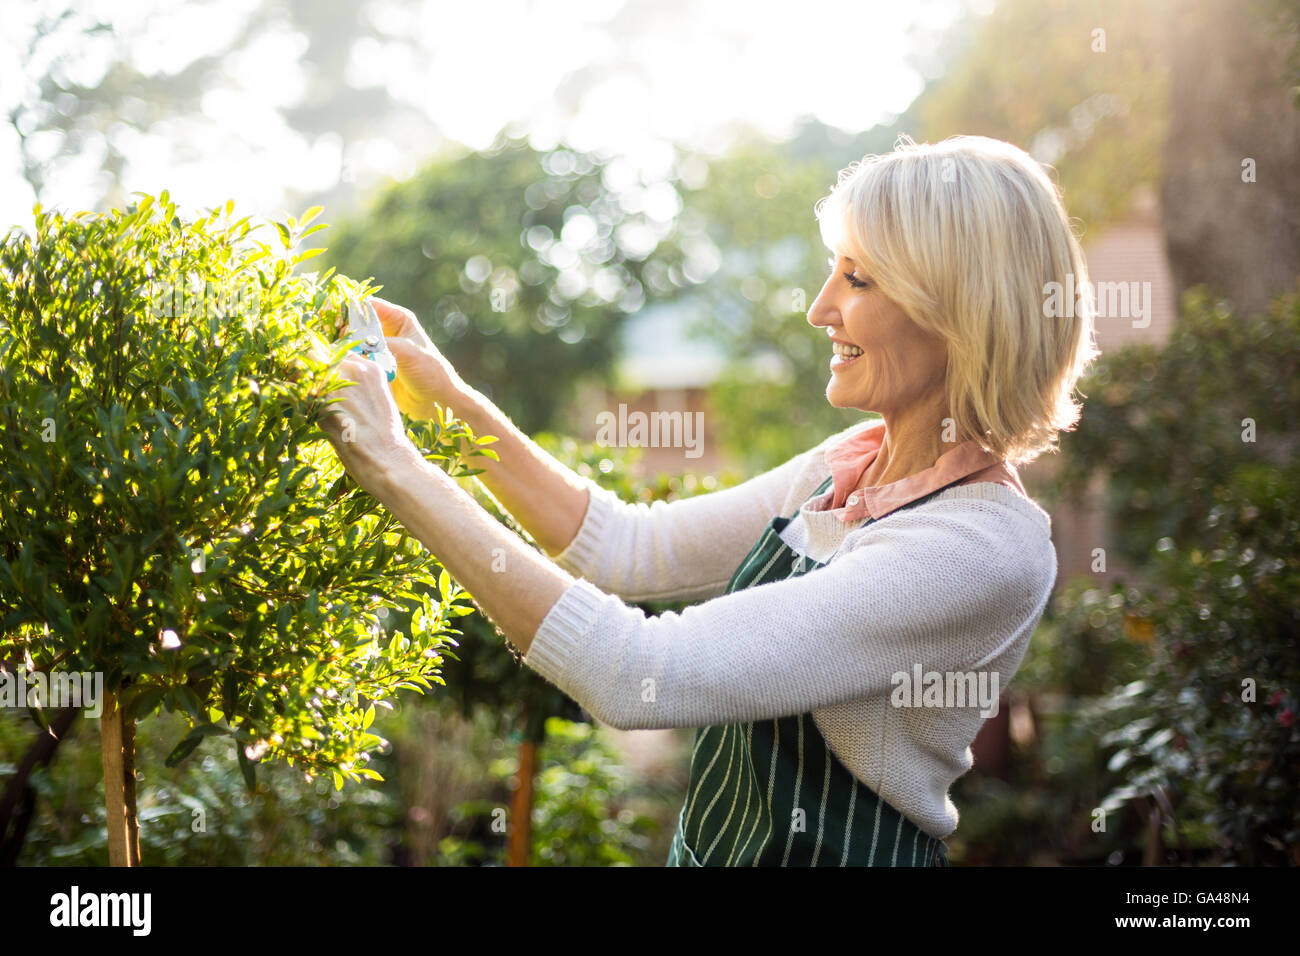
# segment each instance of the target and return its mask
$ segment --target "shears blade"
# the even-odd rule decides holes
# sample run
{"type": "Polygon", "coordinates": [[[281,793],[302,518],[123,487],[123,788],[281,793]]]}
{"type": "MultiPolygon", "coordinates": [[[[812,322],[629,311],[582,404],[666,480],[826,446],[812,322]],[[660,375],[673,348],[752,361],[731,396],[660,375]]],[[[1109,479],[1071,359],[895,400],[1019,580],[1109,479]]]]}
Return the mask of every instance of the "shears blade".
{"type": "Polygon", "coordinates": [[[368,299],[360,301],[354,296],[349,296],[347,302],[347,318],[349,333],[358,343],[352,348],[368,358],[375,361],[385,369],[389,382],[396,378],[396,360],[387,346],[381,322],[373,305],[368,299]]]}

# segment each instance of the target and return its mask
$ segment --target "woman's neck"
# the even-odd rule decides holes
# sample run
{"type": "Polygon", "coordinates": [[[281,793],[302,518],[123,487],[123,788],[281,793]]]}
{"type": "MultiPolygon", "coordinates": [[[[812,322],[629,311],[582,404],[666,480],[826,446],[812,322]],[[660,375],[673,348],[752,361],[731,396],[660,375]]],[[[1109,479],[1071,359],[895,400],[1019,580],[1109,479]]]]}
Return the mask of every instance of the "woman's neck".
{"type": "Polygon", "coordinates": [[[886,422],[885,433],[878,453],[864,474],[859,487],[869,487],[889,484],[908,477],[932,467],[941,456],[956,446],[943,441],[944,422],[947,417],[946,404],[941,395],[938,400],[883,416],[886,422]]]}

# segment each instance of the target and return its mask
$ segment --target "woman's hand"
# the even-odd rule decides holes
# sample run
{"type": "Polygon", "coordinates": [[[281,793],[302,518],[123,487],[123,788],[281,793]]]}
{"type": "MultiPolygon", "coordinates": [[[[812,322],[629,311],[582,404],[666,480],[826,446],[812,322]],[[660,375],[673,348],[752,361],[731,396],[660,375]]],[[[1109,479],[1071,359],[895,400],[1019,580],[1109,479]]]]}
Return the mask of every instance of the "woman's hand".
{"type": "Polygon", "coordinates": [[[375,362],[356,353],[348,353],[337,367],[340,376],[351,383],[332,394],[334,398],[320,418],[320,426],[330,440],[346,470],[359,485],[378,498],[384,489],[384,482],[398,466],[420,457],[406,433],[394,395],[383,369],[375,362]]]}
{"type": "Polygon", "coordinates": [[[412,311],[376,297],[370,297],[382,324],[386,342],[398,365],[397,376],[392,385],[392,392],[398,408],[417,419],[434,417],[434,403],[446,406],[460,394],[464,384],[452,366],[433,344],[412,311]]]}
{"type": "Polygon", "coordinates": [[[491,516],[443,470],[425,460],[406,435],[394,394],[397,382],[389,383],[385,371],[375,362],[354,352],[345,354],[336,369],[345,384],[332,394],[319,422],[349,474],[434,554],[457,582],[467,589],[520,651],[526,653],[539,626],[559,598],[576,580],[491,516]],[[511,573],[505,574],[499,560],[508,561],[511,573]]]}
{"type": "Polygon", "coordinates": [[[411,311],[378,298],[372,299],[388,345],[399,366],[391,389],[398,407],[414,418],[433,417],[435,403],[449,409],[478,436],[492,435],[499,441],[492,447],[498,457],[475,460],[476,469],[481,469],[480,480],[515,519],[519,520],[548,555],[559,554],[574,539],[589,508],[589,493],[586,481],[530,440],[492,401],[465,382],[432,343],[411,311]]]}

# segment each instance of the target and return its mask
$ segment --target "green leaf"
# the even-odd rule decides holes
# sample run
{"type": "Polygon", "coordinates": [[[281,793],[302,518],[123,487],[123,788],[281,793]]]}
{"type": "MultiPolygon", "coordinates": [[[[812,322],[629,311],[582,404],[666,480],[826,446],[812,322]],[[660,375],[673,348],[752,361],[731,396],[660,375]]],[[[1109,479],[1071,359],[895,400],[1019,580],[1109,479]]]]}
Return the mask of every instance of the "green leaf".
{"type": "Polygon", "coordinates": [[[250,793],[256,790],[256,771],[254,763],[246,756],[243,744],[236,738],[235,745],[236,753],[240,768],[247,788],[250,793]]]}
{"type": "Polygon", "coordinates": [[[33,720],[41,730],[48,731],[49,727],[44,714],[43,709],[39,706],[34,706],[29,704],[26,709],[33,720]]]}
{"type": "Polygon", "coordinates": [[[154,712],[162,701],[167,692],[165,688],[151,684],[136,684],[124,690],[122,696],[129,698],[120,705],[124,714],[133,720],[142,720],[154,712]]]}
{"type": "MultiPolygon", "coordinates": [[[[318,206],[296,221],[254,224],[228,201],[193,218],[165,195],[132,197],[129,209],[73,216],[42,210],[40,234],[0,237],[0,523],[13,545],[0,558],[0,630],[19,658],[26,642],[35,660],[98,669],[119,695],[124,716],[139,722],[165,707],[190,719],[164,756],[172,766],[186,761],[203,738],[240,729],[239,750],[279,731],[285,740],[276,755],[293,755],[315,776],[354,758],[378,707],[345,707],[332,698],[318,712],[295,678],[311,663],[310,688],[340,688],[365,667],[375,693],[432,686],[442,659],[421,657],[432,636],[399,631],[395,664],[363,661],[369,642],[357,618],[372,619],[366,597],[381,587],[409,600],[428,597],[428,627],[445,631],[445,605],[431,594],[441,567],[321,450],[319,422],[280,419],[287,406],[320,416],[319,391],[299,395],[289,374],[326,306],[337,309],[344,292],[369,293],[372,282],[289,267],[291,257],[312,266],[322,250],[304,248],[303,238],[326,228],[318,206]],[[56,441],[49,448],[29,426],[49,415],[59,423],[56,441]],[[253,303],[211,302],[211,293],[249,285],[253,303]],[[182,633],[183,647],[163,652],[155,639],[168,626],[182,633]],[[191,548],[201,548],[208,565],[200,575],[191,571],[191,548]],[[185,290],[175,302],[154,285],[185,290]],[[328,495],[337,477],[338,503],[328,495]]],[[[421,444],[450,454],[466,431],[448,413],[446,430],[421,444]]],[[[241,774],[254,790],[256,760],[240,753],[241,774]]],[[[344,780],[371,779],[352,768],[339,773],[344,780]]]]}
{"type": "Polygon", "coordinates": [[[201,720],[203,716],[202,704],[197,694],[188,685],[177,685],[172,691],[176,704],[186,713],[197,720],[201,720]]]}
{"type": "Polygon", "coordinates": [[[197,748],[205,737],[197,728],[184,737],[169,754],[165,760],[165,766],[174,767],[197,748]]]}
{"type": "Polygon", "coordinates": [[[222,681],[223,709],[228,722],[232,721],[236,712],[239,684],[239,677],[236,671],[229,669],[224,675],[222,681]]]}

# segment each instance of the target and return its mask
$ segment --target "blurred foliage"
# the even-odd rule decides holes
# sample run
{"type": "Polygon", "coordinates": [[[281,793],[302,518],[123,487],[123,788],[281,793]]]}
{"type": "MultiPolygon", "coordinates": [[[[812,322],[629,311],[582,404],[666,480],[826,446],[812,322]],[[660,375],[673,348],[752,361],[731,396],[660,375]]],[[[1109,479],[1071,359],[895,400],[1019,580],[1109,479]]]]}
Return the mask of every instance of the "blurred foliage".
{"type": "MultiPolygon", "coordinates": [[[[316,423],[341,382],[335,369],[348,344],[331,343],[344,297],[365,289],[339,275],[296,275],[292,268],[313,255],[293,251],[312,217],[257,227],[226,208],[184,223],[166,194],[105,215],[37,213],[35,235],[13,229],[0,247],[0,527],[0,655],[12,669],[99,672],[129,718],[140,720],[161,709],[185,714],[191,726],[167,759],[180,762],[210,736],[229,739],[251,789],[255,764],[265,756],[341,782],[378,775],[364,765],[381,740],[369,730],[375,709],[402,688],[428,690],[437,678],[450,619],[472,611],[435,559],[347,476],[316,423]],[[388,603],[411,614],[407,633],[383,634],[388,603]]],[[[460,475],[479,448],[465,425],[445,416],[415,428],[423,453],[460,475]]]]}
{"type": "Polygon", "coordinates": [[[1060,494],[1100,472],[1109,478],[1111,518],[1135,570],[1115,572],[1105,588],[1086,576],[1062,584],[1029,648],[1014,687],[1034,705],[1039,743],[1020,755],[1010,781],[963,777],[953,791],[964,812],[956,840],[966,862],[1139,862],[1150,857],[1148,821],[1157,819],[1164,852],[1155,862],[1300,865],[1300,820],[1295,794],[1300,786],[1300,646],[1300,466],[1296,460],[1296,364],[1300,359],[1300,296],[1281,296],[1265,316],[1233,317],[1200,289],[1185,297],[1182,317],[1165,347],[1133,346],[1104,355],[1082,389],[1089,396],[1078,431],[1063,436],[1060,494]],[[1242,417],[1258,420],[1257,442],[1243,441],[1242,417]],[[1098,808],[1107,812],[1104,833],[1091,827],[1098,808]]]}
{"type": "Polygon", "coordinates": [[[1195,544],[1216,504],[1218,489],[1232,483],[1234,474],[1247,465],[1280,467],[1294,460],[1300,448],[1300,427],[1294,412],[1300,405],[1300,308],[1295,295],[1278,298],[1267,317],[1236,316],[1201,288],[1187,294],[1179,320],[1165,346],[1133,346],[1108,355],[1080,385],[1088,410],[1074,432],[1065,437],[1059,494],[1070,494],[1085,486],[1091,473],[1108,475],[1107,506],[1113,517],[1116,547],[1125,559],[1143,561],[1155,541],[1168,536],[1182,547],[1195,544]]]}
{"type": "Polygon", "coordinates": [[[1283,79],[1290,86],[1293,104],[1300,110],[1300,0],[1259,0],[1258,7],[1269,22],[1274,32],[1291,43],[1290,52],[1287,59],[1287,72],[1283,79]]]}
{"type": "MultiPolygon", "coordinates": [[[[616,753],[591,725],[552,717],[545,722],[545,743],[539,748],[535,798],[532,816],[533,838],[532,866],[602,866],[634,864],[645,849],[654,822],[629,805],[633,786],[629,772],[620,765],[616,753]]],[[[517,755],[495,760],[490,769],[497,786],[498,800],[482,799],[468,801],[456,809],[457,829],[470,831],[474,837],[448,836],[440,844],[440,865],[505,865],[505,833],[493,830],[492,817],[506,809],[508,786],[517,771],[517,755]]]]}
{"type": "Polygon", "coordinates": [[[381,296],[415,310],[429,336],[467,382],[504,410],[527,433],[556,426],[555,416],[583,382],[604,382],[619,347],[618,333],[625,318],[655,296],[669,295],[686,283],[671,244],[662,243],[680,203],[671,184],[624,183],[617,192],[607,184],[615,177],[606,161],[562,148],[542,155],[520,142],[503,139],[491,150],[437,159],[410,179],[383,190],[365,212],[348,221],[330,240],[329,259],[351,275],[371,275],[382,288],[381,296]]]}
{"type": "Polygon", "coordinates": [[[1300,693],[1300,471],[1300,462],[1280,467],[1244,462],[1213,490],[1213,502],[1184,543],[1162,537],[1149,559],[1140,593],[1120,587],[1087,624],[1091,629],[1150,643],[1151,659],[1130,684],[1112,693],[1089,723],[1109,752],[1105,779],[1112,789],[1100,806],[1110,813],[1153,793],[1167,803],[1168,844],[1187,853],[1197,839],[1210,840],[1217,860],[1242,865],[1300,865],[1300,693]]]}
{"type": "MultiPolygon", "coordinates": [[[[477,709],[463,740],[442,721],[440,739],[432,742],[421,733],[420,714],[450,707],[445,697],[408,698],[393,712],[380,715],[374,727],[394,742],[392,749],[376,756],[374,763],[386,779],[378,785],[348,784],[339,792],[323,777],[313,781],[280,763],[262,768],[258,790],[251,794],[244,787],[235,756],[223,748],[173,767],[165,766],[169,738],[183,729],[180,715],[159,715],[157,732],[138,738],[140,832],[143,858],[153,865],[253,866],[414,865],[504,865],[507,833],[493,829],[494,812],[508,813],[517,757],[517,737],[506,737],[485,709],[477,709]],[[412,801],[400,782],[426,758],[454,767],[468,795],[453,804],[430,857],[412,855],[412,832],[428,824],[421,813],[425,794],[412,801]],[[428,758],[416,751],[430,747],[428,758]]],[[[680,806],[682,791],[655,781],[637,781],[596,727],[551,717],[546,723],[535,787],[533,838],[535,865],[658,865],[665,853],[659,846],[680,806]]],[[[18,865],[105,865],[107,860],[98,732],[95,722],[80,720],[60,747],[52,767],[35,771],[30,780],[39,797],[35,816],[18,865]]],[[[0,777],[10,774],[38,729],[27,714],[5,710],[0,713],[0,777]]]]}
{"type": "MultiPolygon", "coordinates": [[[[812,328],[805,316],[829,273],[828,252],[822,245],[813,211],[814,202],[829,191],[845,155],[791,159],[787,147],[751,142],[710,163],[707,182],[686,193],[679,228],[688,268],[704,280],[674,304],[690,315],[694,334],[718,344],[728,360],[722,376],[709,388],[725,451],[749,473],[765,471],[808,449],[810,435],[825,436],[861,420],[861,411],[834,408],[825,401],[830,350],[825,331],[812,328]]],[[[892,146],[881,137],[881,149],[892,146]]]]}
{"type": "MultiPolygon", "coordinates": [[[[79,3],[46,4],[19,48],[17,65],[22,79],[6,118],[17,140],[22,172],[37,201],[45,200],[45,186],[63,168],[98,157],[96,184],[105,209],[128,201],[121,184],[129,162],[140,160],[133,148],[147,135],[163,130],[178,159],[186,160],[203,151],[203,98],[215,91],[249,90],[244,61],[251,56],[264,57],[266,46],[289,33],[302,44],[292,58],[304,79],[287,103],[277,91],[286,124],[306,137],[335,144],[345,157],[355,143],[382,135],[407,143],[434,138],[432,123],[421,108],[391,96],[383,84],[358,85],[347,65],[357,43],[383,43],[389,50],[407,46],[417,56],[419,36],[390,26],[392,18],[376,17],[374,3],[319,3],[296,0],[266,0],[234,12],[219,0],[186,3],[187,31],[200,33],[215,19],[238,18],[235,29],[208,30],[203,54],[161,68],[155,55],[139,56],[158,42],[140,43],[141,34],[123,32],[107,9],[79,3]]],[[[315,199],[334,208],[353,188],[345,167],[344,182],[315,199]]],[[[154,18],[164,37],[177,14],[159,11],[154,18]]],[[[291,182],[289,202],[304,198],[291,182]]],[[[255,131],[241,145],[254,147],[255,131]]]]}
{"type": "Polygon", "coordinates": [[[1175,0],[1001,0],[975,29],[971,41],[912,107],[919,120],[919,139],[934,141],[956,134],[982,135],[1010,141],[1057,168],[1068,211],[1090,230],[1125,215],[1135,187],[1158,184],[1167,119],[1169,19],[1177,15],[1175,0]]]}
{"type": "Polygon", "coordinates": [[[119,39],[109,24],[83,10],[70,6],[63,9],[52,8],[38,19],[17,59],[27,86],[12,104],[6,117],[17,141],[22,173],[37,201],[41,201],[50,172],[69,158],[99,154],[110,203],[122,202],[119,183],[127,163],[123,136],[110,134],[131,125],[144,129],[162,115],[176,115],[197,109],[204,90],[203,79],[219,57],[198,57],[182,70],[161,77],[144,75],[127,59],[120,56],[119,39]],[[103,74],[87,76],[77,57],[103,55],[108,62],[103,74]]]}
{"type": "MultiPolygon", "coordinates": [[[[388,862],[402,814],[387,785],[347,785],[339,792],[325,776],[308,782],[304,774],[281,763],[260,767],[257,791],[247,791],[235,753],[226,748],[213,749],[173,767],[165,766],[172,739],[185,732],[181,715],[163,713],[153,720],[150,733],[137,735],[138,807],[142,859],[149,865],[222,866],[293,866],[378,865],[388,862]]],[[[36,813],[17,862],[21,866],[105,866],[108,862],[98,722],[79,718],[49,768],[37,770],[29,780],[38,795],[36,813]]],[[[10,775],[38,729],[26,714],[0,711],[0,778],[10,775]]],[[[393,772],[383,756],[375,757],[387,777],[393,772]]]]}

